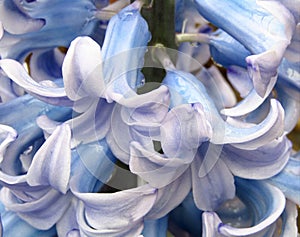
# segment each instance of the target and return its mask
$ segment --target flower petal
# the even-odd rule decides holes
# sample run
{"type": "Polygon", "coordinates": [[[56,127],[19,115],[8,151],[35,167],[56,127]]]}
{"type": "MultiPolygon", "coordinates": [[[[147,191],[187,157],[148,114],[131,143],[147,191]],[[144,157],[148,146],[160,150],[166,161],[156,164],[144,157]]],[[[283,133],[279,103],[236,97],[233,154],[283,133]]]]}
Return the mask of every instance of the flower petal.
{"type": "Polygon", "coordinates": [[[123,9],[115,16],[110,19],[106,33],[106,36],[103,45],[104,76],[108,89],[106,98],[109,102],[119,96],[126,97],[130,97],[134,92],[138,86],[142,85],[143,76],[140,71],[142,69],[144,62],[143,58],[146,51],[147,44],[150,39],[150,35],[147,23],[141,15],[139,2],[134,2],[134,3],[123,9]],[[119,43],[121,40],[122,44],[119,43]]]}
{"type": "Polygon", "coordinates": [[[34,186],[40,185],[51,186],[64,194],[67,192],[70,175],[71,167],[71,132],[70,127],[66,124],[62,124],[56,128],[52,135],[51,135],[37,152],[34,157],[27,173],[27,181],[29,185],[34,186]]]}
{"type": "Polygon", "coordinates": [[[0,163],[1,163],[5,154],[6,149],[12,141],[13,142],[17,137],[17,132],[12,128],[8,126],[0,124],[0,163]]]}
{"type": "Polygon", "coordinates": [[[144,223],[144,228],[142,234],[143,236],[152,237],[165,237],[167,233],[168,225],[168,216],[166,216],[156,220],[146,220],[144,223]]]}
{"type": "Polygon", "coordinates": [[[12,34],[21,34],[39,30],[45,25],[45,20],[41,19],[34,19],[32,18],[22,11],[19,1],[5,0],[1,1],[0,8],[0,20],[2,23],[5,30],[12,34]]]}
{"type": "Polygon", "coordinates": [[[223,224],[217,214],[212,212],[203,212],[203,229],[204,233],[203,236],[247,236],[252,237],[265,236],[266,232],[268,232],[270,227],[272,230],[272,225],[280,216],[284,209],[285,205],[285,200],[284,196],[281,191],[274,187],[258,181],[251,181],[239,179],[236,179],[237,189],[237,194],[240,199],[245,203],[245,205],[253,208],[250,210],[254,216],[252,218],[254,221],[253,226],[244,228],[240,228],[232,227],[226,224],[223,224]]]}
{"type": "Polygon", "coordinates": [[[90,236],[107,236],[111,237],[116,236],[136,236],[142,232],[143,226],[143,218],[149,211],[155,202],[156,196],[156,190],[147,185],[145,185],[140,187],[109,194],[99,193],[81,193],[75,190],[72,191],[82,201],[79,205],[77,211],[77,218],[80,230],[83,235],[90,236]]]}
{"type": "Polygon", "coordinates": [[[201,15],[205,17],[209,21],[218,27],[224,30],[239,41],[255,55],[247,56],[248,69],[257,92],[261,97],[265,96],[266,89],[269,85],[270,79],[276,75],[276,70],[279,65],[285,50],[290,42],[295,26],[295,21],[292,15],[281,3],[274,1],[257,1],[249,0],[242,3],[235,1],[223,1],[221,5],[216,1],[199,1],[195,1],[197,8],[201,15]],[[231,18],[221,14],[225,9],[231,18]]]}
{"type": "Polygon", "coordinates": [[[218,109],[232,106],[236,104],[236,98],[234,93],[225,79],[219,70],[214,66],[212,66],[206,70],[201,70],[199,74],[197,76],[201,81],[206,88],[207,91],[214,101],[218,109]]]}
{"type": "Polygon", "coordinates": [[[78,37],[74,40],[73,40],[66,55],[62,66],[62,70],[64,81],[66,93],[71,100],[75,101],[83,97],[89,96],[94,97],[100,97],[104,92],[105,87],[104,84],[102,68],[102,59],[100,46],[93,40],[89,37],[78,37]],[[88,61],[90,63],[83,63],[88,61]]]}
{"type": "Polygon", "coordinates": [[[281,137],[267,144],[257,148],[253,150],[246,150],[240,149],[230,145],[224,145],[222,152],[221,157],[226,164],[234,175],[239,177],[251,179],[263,179],[271,177],[275,175],[281,171],[288,161],[290,156],[291,146],[291,142],[285,137],[281,137]]]}
{"type": "Polygon", "coordinates": [[[196,206],[201,210],[214,210],[220,206],[223,202],[234,197],[235,193],[235,189],[233,176],[228,168],[224,162],[219,158],[212,167],[207,167],[208,162],[205,160],[212,158],[203,155],[207,152],[205,147],[201,148],[201,146],[191,166],[192,174],[192,184],[193,194],[196,206]],[[207,171],[205,176],[200,177],[199,173],[203,168],[207,171]]]}
{"type": "Polygon", "coordinates": [[[51,188],[39,187],[46,191],[42,193],[37,191],[39,197],[35,197],[35,191],[29,191],[27,186],[24,191],[20,191],[7,188],[3,187],[0,192],[0,196],[1,200],[7,209],[16,212],[21,218],[34,227],[42,230],[46,230],[52,227],[61,217],[63,215],[69,204],[69,201],[71,197],[71,193],[69,192],[65,195],[63,195],[59,192],[51,188]]]}
{"type": "Polygon", "coordinates": [[[211,142],[217,144],[224,144],[231,143],[241,147],[248,147],[249,150],[267,143],[279,137],[283,134],[284,118],[284,112],[279,102],[274,99],[269,100],[271,107],[268,116],[260,123],[254,126],[248,123],[240,122],[242,123],[232,123],[232,119],[225,122],[219,113],[212,99],[211,99],[202,83],[191,74],[180,71],[169,71],[164,79],[163,84],[167,85],[169,88],[171,96],[171,107],[182,104],[190,103],[201,103],[206,117],[212,127],[213,132],[212,135],[211,142]]]}
{"type": "Polygon", "coordinates": [[[298,216],[297,206],[296,204],[288,200],[287,200],[285,209],[282,215],[283,225],[283,227],[281,231],[281,237],[288,236],[297,236],[298,231],[297,222],[297,214],[298,216]]]}
{"type": "Polygon", "coordinates": [[[190,191],[191,189],[191,174],[190,169],[187,169],[183,174],[171,183],[164,187],[157,190],[157,198],[152,208],[146,216],[145,219],[155,219],[160,218],[168,214],[169,213],[181,203],[186,197],[190,191]],[[178,192],[178,189],[180,189],[180,192],[178,192]]]}
{"type": "Polygon", "coordinates": [[[202,106],[201,104],[197,104],[189,105],[185,104],[173,108],[169,112],[162,123],[160,130],[161,132],[161,142],[164,153],[167,157],[177,157],[181,158],[186,157],[193,157],[196,153],[198,146],[203,142],[209,140],[212,135],[212,131],[211,126],[205,117],[202,106]]]}
{"type": "Polygon", "coordinates": [[[300,162],[299,158],[290,157],[290,158],[286,166],[280,173],[269,179],[266,181],[268,182],[282,190],[286,197],[299,205],[300,205],[300,187],[299,183],[300,169],[300,162]]]}
{"type": "Polygon", "coordinates": [[[55,226],[50,229],[45,231],[43,230],[39,230],[33,227],[29,224],[23,220],[15,213],[11,211],[4,211],[6,212],[2,213],[1,214],[3,229],[3,235],[0,236],[19,236],[20,234],[24,237],[30,237],[34,236],[45,237],[51,237],[55,235],[56,231],[55,226]]]}
{"type": "Polygon", "coordinates": [[[7,76],[20,86],[22,87],[30,93],[42,100],[46,101],[47,103],[58,104],[64,106],[71,106],[72,102],[67,98],[64,88],[60,88],[51,86],[45,86],[33,80],[28,74],[23,66],[18,62],[14,60],[10,59],[4,59],[0,61],[0,66],[7,76]]]}
{"type": "Polygon", "coordinates": [[[55,79],[62,78],[62,63],[64,58],[64,54],[57,48],[54,49],[48,50],[49,49],[45,50],[42,49],[33,51],[29,62],[30,74],[33,79],[37,81],[46,80],[53,80],[55,79]]]}

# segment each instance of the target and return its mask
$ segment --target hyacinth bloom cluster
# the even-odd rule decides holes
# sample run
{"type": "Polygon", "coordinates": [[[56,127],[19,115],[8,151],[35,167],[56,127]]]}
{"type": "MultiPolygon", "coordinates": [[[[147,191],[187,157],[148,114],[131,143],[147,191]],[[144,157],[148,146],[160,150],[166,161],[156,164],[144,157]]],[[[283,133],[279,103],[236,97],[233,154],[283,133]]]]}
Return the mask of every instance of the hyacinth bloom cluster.
{"type": "Polygon", "coordinates": [[[172,36],[179,47],[173,51],[163,44],[150,45],[152,33],[142,12],[145,7],[150,13],[155,2],[118,0],[0,0],[0,192],[1,236],[31,236],[143,237],[188,236],[218,237],[229,236],[278,237],[297,237],[297,207],[300,203],[300,153],[288,137],[300,120],[300,2],[296,0],[173,0],[175,30],[172,36]],[[150,67],[165,70],[160,84],[154,75],[146,75],[143,70],[150,67]]]}

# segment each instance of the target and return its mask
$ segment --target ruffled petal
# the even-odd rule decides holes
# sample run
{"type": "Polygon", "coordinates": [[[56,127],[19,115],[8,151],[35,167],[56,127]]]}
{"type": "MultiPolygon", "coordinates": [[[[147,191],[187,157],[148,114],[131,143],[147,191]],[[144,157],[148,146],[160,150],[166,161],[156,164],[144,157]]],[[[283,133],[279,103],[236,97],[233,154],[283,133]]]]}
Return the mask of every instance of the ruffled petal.
{"type": "Polygon", "coordinates": [[[269,87],[269,82],[272,77],[276,76],[276,72],[286,48],[290,42],[295,26],[295,20],[293,16],[281,3],[274,1],[255,1],[249,0],[242,3],[235,1],[225,1],[220,4],[216,1],[195,1],[197,8],[201,15],[205,17],[209,21],[218,27],[224,30],[239,41],[254,54],[246,58],[250,75],[253,80],[255,89],[261,97],[265,96],[266,89],[269,87]],[[222,14],[224,10],[232,17],[228,17],[222,14]]]}
{"type": "Polygon", "coordinates": [[[110,128],[107,134],[106,139],[112,151],[116,157],[126,164],[130,163],[129,162],[130,156],[130,144],[132,141],[136,141],[140,143],[145,148],[153,146],[152,139],[151,137],[143,135],[137,130],[125,123],[122,117],[122,106],[116,105],[114,108],[110,121],[110,128]]]}
{"type": "Polygon", "coordinates": [[[63,124],[56,128],[52,135],[51,135],[37,152],[34,157],[27,173],[27,181],[29,185],[34,186],[40,185],[51,186],[64,194],[67,192],[70,175],[71,167],[71,131],[69,125],[63,124]]]}
{"type": "Polygon", "coordinates": [[[129,164],[131,172],[135,173],[139,176],[144,180],[150,183],[154,187],[161,188],[169,184],[174,181],[183,174],[186,169],[188,168],[194,157],[192,156],[179,158],[171,157],[169,158],[156,152],[153,148],[150,150],[145,149],[142,145],[137,142],[132,142],[130,149],[130,160],[129,164]]]}
{"type": "MultiPolygon", "coordinates": [[[[266,89],[265,95],[264,96],[260,96],[254,88],[250,90],[250,91],[247,95],[241,102],[237,103],[234,107],[222,109],[221,113],[227,116],[229,116],[236,117],[245,115],[253,111],[259,107],[269,96],[273,89],[276,83],[277,79],[278,78],[274,77],[272,78],[271,78],[269,83],[266,89]]],[[[247,77],[247,76],[244,71],[244,75],[242,79],[245,77],[247,77]]]]}
{"type": "Polygon", "coordinates": [[[300,171],[300,162],[299,158],[295,158],[291,157],[288,162],[284,169],[278,174],[271,178],[267,180],[266,181],[277,187],[282,190],[286,197],[299,205],[300,205],[300,187],[299,183],[300,171]]]}
{"type": "Polygon", "coordinates": [[[43,19],[34,19],[27,15],[22,9],[19,2],[18,1],[8,0],[3,0],[5,1],[1,1],[0,8],[0,20],[2,23],[5,30],[12,34],[21,34],[39,30],[45,25],[45,20],[43,19]]]}
{"type": "Polygon", "coordinates": [[[232,227],[227,224],[222,223],[222,222],[217,214],[212,212],[203,212],[203,236],[214,236],[218,237],[225,236],[246,236],[257,237],[264,236],[267,232],[269,237],[274,231],[274,225],[275,221],[279,218],[284,209],[285,205],[285,200],[284,196],[281,191],[274,187],[258,181],[249,181],[240,179],[236,179],[237,189],[237,194],[239,198],[243,201],[246,206],[251,207],[250,211],[253,216],[251,216],[254,222],[251,227],[240,228],[232,227]]]}
{"type": "Polygon", "coordinates": [[[36,198],[34,190],[30,191],[27,186],[24,191],[20,191],[3,187],[0,192],[0,198],[3,203],[7,209],[16,212],[21,218],[34,227],[41,230],[46,230],[50,228],[59,220],[66,210],[68,206],[71,197],[71,193],[69,192],[65,195],[61,195],[61,193],[55,190],[50,188],[40,187],[40,189],[44,189],[43,193],[37,191],[38,196],[36,198]]]}
{"type": "Polygon", "coordinates": [[[81,233],[85,236],[107,236],[111,237],[116,236],[136,236],[142,232],[143,226],[143,218],[149,211],[155,202],[157,194],[156,190],[147,185],[136,188],[109,194],[99,193],[81,193],[73,189],[73,193],[82,201],[77,208],[77,219],[81,233]]]}
{"type": "Polygon", "coordinates": [[[169,213],[181,203],[182,203],[190,191],[191,189],[191,173],[190,169],[187,169],[183,174],[171,183],[168,185],[164,187],[157,190],[157,198],[152,208],[146,216],[145,219],[155,219],[160,218],[168,214],[169,213]],[[180,189],[180,192],[178,192],[178,189],[180,189]]]}
{"type": "Polygon", "coordinates": [[[68,50],[63,63],[62,70],[64,81],[66,93],[69,98],[74,101],[79,100],[80,98],[88,96],[93,97],[100,97],[104,92],[105,87],[104,84],[102,68],[103,65],[100,46],[93,40],[89,37],[79,37],[73,40],[68,50]],[[90,63],[83,63],[88,61],[90,63]]]}
{"type": "Polygon", "coordinates": [[[11,101],[6,103],[0,104],[0,124],[4,124],[12,127],[18,132],[18,136],[14,142],[7,148],[5,158],[2,164],[2,169],[6,172],[10,174],[18,174],[24,172],[21,167],[19,156],[21,154],[38,139],[42,138],[43,134],[41,129],[37,126],[36,121],[37,117],[44,114],[48,116],[49,118],[54,120],[61,121],[69,117],[71,110],[70,108],[66,107],[55,106],[47,104],[29,95],[24,95],[26,96],[19,97],[11,101]],[[27,108],[30,107],[30,110],[27,108]]]}
{"type": "Polygon", "coordinates": [[[198,146],[203,142],[209,140],[212,136],[212,131],[211,126],[205,117],[202,106],[201,104],[194,104],[192,105],[186,104],[175,107],[169,111],[160,128],[161,134],[161,142],[164,153],[167,157],[177,157],[181,158],[188,157],[193,157],[196,153],[198,146]]]}
{"type": "Polygon", "coordinates": [[[273,141],[265,145],[259,147],[253,150],[246,150],[240,149],[230,145],[224,145],[222,152],[221,157],[234,175],[239,177],[251,179],[264,179],[269,178],[275,175],[281,171],[287,163],[290,156],[291,146],[291,142],[284,136],[273,141]]]}
{"type": "Polygon", "coordinates": [[[94,141],[103,139],[109,130],[111,121],[110,120],[111,115],[114,108],[114,104],[110,104],[106,102],[106,100],[100,98],[95,100],[93,104],[83,113],[74,118],[71,119],[66,122],[72,128],[73,139],[79,142],[89,143],[94,141]]]}
{"type": "MultiPolygon", "coordinates": [[[[192,186],[193,194],[196,206],[201,210],[215,210],[225,201],[234,197],[235,193],[235,189],[233,176],[228,168],[224,162],[219,158],[211,168],[209,162],[205,159],[212,159],[209,155],[209,157],[203,155],[203,151],[199,150],[191,166],[192,176],[192,186]],[[202,176],[202,169],[206,170],[206,175],[202,176]]],[[[198,148],[200,149],[204,149],[204,153],[207,152],[205,148],[198,148]]]]}
{"type": "Polygon", "coordinates": [[[57,104],[63,106],[71,106],[73,103],[69,100],[67,96],[64,88],[60,88],[56,86],[55,87],[51,86],[46,86],[33,80],[28,74],[23,66],[18,62],[14,60],[10,59],[4,59],[0,61],[0,66],[7,76],[20,86],[33,95],[44,101],[55,105],[57,104]]]}
{"type": "Polygon", "coordinates": [[[171,107],[182,104],[190,103],[201,103],[205,116],[211,125],[213,130],[211,142],[217,144],[225,144],[229,143],[234,144],[237,146],[252,149],[267,143],[279,137],[283,134],[284,118],[284,111],[279,102],[274,99],[269,100],[271,106],[268,116],[260,123],[255,125],[239,121],[234,123],[232,119],[225,122],[219,113],[212,99],[211,99],[202,83],[191,74],[180,71],[169,71],[164,79],[163,84],[168,85],[171,96],[171,107]]]}

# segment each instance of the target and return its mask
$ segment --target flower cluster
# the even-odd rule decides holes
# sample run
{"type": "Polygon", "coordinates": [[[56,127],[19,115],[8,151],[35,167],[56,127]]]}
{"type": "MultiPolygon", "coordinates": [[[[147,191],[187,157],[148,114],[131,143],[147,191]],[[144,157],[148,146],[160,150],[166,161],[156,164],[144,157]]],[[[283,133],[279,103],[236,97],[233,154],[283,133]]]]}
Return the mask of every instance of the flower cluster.
{"type": "Polygon", "coordinates": [[[179,46],[177,50],[169,49],[168,45],[150,44],[151,36],[147,21],[143,16],[143,8],[148,4],[147,11],[152,12],[151,4],[164,4],[157,2],[118,0],[0,0],[0,207],[2,236],[42,236],[135,237],[196,236],[211,237],[234,236],[280,236],[284,237],[297,236],[297,207],[300,203],[300,153],[293,148],[288,136],[298,124],[300,113],[300,2],[288,0],[176,0],[173,5],[175,30],[172,36],[179,46]],[[143,73],[146,68],[163,69],[164,75],[161,81],[154,75],[143,73]]]}

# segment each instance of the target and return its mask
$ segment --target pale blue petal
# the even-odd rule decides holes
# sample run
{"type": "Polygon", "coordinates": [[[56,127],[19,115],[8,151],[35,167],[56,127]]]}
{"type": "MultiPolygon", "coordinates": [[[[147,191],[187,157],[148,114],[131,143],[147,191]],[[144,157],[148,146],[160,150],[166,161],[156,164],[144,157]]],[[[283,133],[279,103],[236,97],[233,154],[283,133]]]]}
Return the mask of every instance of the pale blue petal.
{"type": "Polygon", "coordinates": [[[19,97],[14,89],[14,85],[12,81],[2,73],[0,73],[0,103],[8,102],[9,101],[17,97],[19,97]]]}
{"type": "Polygon", "coordinates": [[[22,8],[21,4],[19,1],[7,0],[2,0],[0,6],[0,20],[5,30],[6,31],[12,34],[21,34],[39,30],[45,25],[45,20],[41,19],[33,19],[24,12],[22,8]]]}
{"type": "Polygon", "coordinates": [[[80,192],[88,193],[93,192],[98,192],[102,185],[108,181],[111,176],[115,166],[116,159],[113,155],[105,140],[102,140],[91,143],[86,144],[82,144],[76,147],[76,149],[72,150],[72,165],[70,185],[72,186],[71,188],[80,192]]]}
{"type": "Polygon", "coordinates": [[[89,37],[79,37],[73,40],[68,50],[63,63],[62,70],[64,81],[66,93],[69,98],[74,101],[79,100],[80,98],[89,96],[92,97],[99,97],[104,94],[105,87],[103,78],[102,65],[102,59],[100,47],[94,40],[89,37]]]}
{"type": "Polygon", "coordinates": [[[33,158],[32,162],[27,173],[27,181],[29,185],[33,186],[42,185],[46,186],[50,186],[66,195],[68,188],[71,166],[71,130],[69,126],[65,124],[61,124],[63,125],[58,126],[53,133],[46,141],[37,152],[33,158]]]}
{"type": "MultiPolygon", "coordinates": [[[[292,41],[286,50],[285,55],[284,55],[286,59],[292,62],[296,62],[299,61],[300,45],[300,19],[299,20],[295,22],[298,22],[296,28],[294,34],[292,38],[292,41]]],[[[293,7],[290,8],[291,11],[291,8],[296,10],[295,6],[294,8],[294,4],[293,0],[286,0],[291,3],[288,4],[293,7]]],[[[298,17],[300,18],[300,10],[298,8],[298,17]]],[[[298,3],[299,5],[300,3],[300,2],[298,3]]]]}
{"type": "Polygon", "coordinates": [[[144,228],[142,234],[145,237],[165,237],[167,233],[168,225],[168,216],[166,216],[156,220],[146,220],[144,223],[144,228]]]}
{"type": "Polygon", "coordinates": [[[212,55],[214,61],[221,65],[225,67],[228,67],[234,65],[246,68],[247,66],[245,59],[247,57],[251,55],[251,54],[241,43],[231,36],[226,32],[220,29],[219,29],[214,32],[214,33],[210,35],[210,39],[209,43],[210,45],[210,49],[211,57],[212,55]]]}
{"type": "Polygon", "coordinates": [[[245,115],[253,111],[259,107],[269,96],[273,89],[277,81],[275,77],[271,78],[269,83],[266,89],[265,95],[262,97],[258,95],[257,91],[253,88],[241,102],[237,103],[234,107],[228,108],[221,110],[221,113],[227,116],[229,116],[236,117],[245,115]]]}
{"type": "Polygon", "coordinates": [[[271,107],[268,116],[260,123],[255,125],[242,122],[237,124],[232,124],[223,120],[218,111],[213,101],[207,92],[203,84],[192,75],[181,71],[168,71],[166,76],[163,81],[163,84],[167,85],[170,91],[171,97],[171,107],[182,104],[190,103],[201,103],[203,107],[205,115],[212,127],[213,133],[211,140],[212,143],[219,144],[224,144],[231,143],[237,146],[249,147],[248,149],[257,147],[267,143],[279,137],[283,134],[284,119],[283,121],[284,112],[279,102],[273,99],[270,102],[271,107]]]}
{"type": "Polygon", "coordinates": [[[234,65],[227,68],[227,77],[231,84],[239,93],[242,98],[245,98],[251,91],[253,87],[253,84],[250,77],[245,68],[244,68],[234,65]]]}
{"type": "Polygon", "coordinates": [[[241,228],[232,227],[222,222],[217,214],[212,212],[207,212],[203,213],[203,236],[208,237],[214,236],[218,237],[225,236],[248,236],[254,237],[269,236],[274,230],[274,223],[279,218],[285,207],[285,198],[281,191],[274,187],[258,181],[253,181],[238,179],[236,179],[237,191],[237,195],[247,207],[250,207],[249,211],[252,213],[253,224],[249,227],[241,228]]]}
{"type": "Polygon", "coordinates": [[[78,223],[77,222],[76,215],[76,211],[78,204],[78,200],[74,197],[71,202],[69,208],[67,209],[62,217],[56,224],[57,235],[59,236],[74,237],[78,237],[80,236],[78,223]]]}
{"type": "Polygon", "coordinates": [[[124,121],[129,125],[144,126],[151,127],[152,125],[155,127],[164,119],[167,113],[169,108],[170,98],[169,89],[163,85],[158,88],[147,93],[142,94],[138,95],[136,94],[129,98],[122,98],[122,95],[119,99],[115,100],[120,104],[124,106],[122,109],[122,117],[124,121]]]}
{"type": "Polygon", "coordinates": [[[299,92],[300,90],[300,70],[299,72],[300,64],[300,59],[297,60],[299,61],[293,62],[292,62],[288,60],[285,58],[283,58],[281,63],[278,69],[279,76],[278,79],[278,83],[289,86],[293,88],[299,92]]]}
{"type": "Polygon", "coordinates": [[[143,67],[144,62],[143,58],[146,51],[147,44],[151,37],[149,32],[147,23],[140,14],[139,2],[135,2],[122,10],[110,20],[106,33],[106,35],[102,49],[104,66],[104,75],[105,81],[109,88],[108,87],[107,101],[116,100],[110,96],[116,96],[129,97],[133,94],[137,87],[142,85],[143,76],[140,71],[143,67]]]}
{"type": "Polygon", "coordinates": [[[1,213],[2,224],[3,226],[3,237],[10,237],[15,236],[15,237],[19,236],[26,237],[37,237],[35,236],[42,237],[51,237],[55,236],[56,232],[55,226],[50,229],[45,231],[43,230],[39,230],[33,227],[18,217],[16,213],[9,211],[5,211],[7,212],[1,213]]]}
{"type": "Polygon", "coordinates": [[[147,185],[145,185],[140,187],[109,194],[107,193],[82,193],[78,190],[74,189],[71,191],[83,202],[80,202],[77,208],[77,219],[81,234],[84,236],[94,237],[95,236],[105,236],[109,237],[118,236],[126,236],[130,237],[139,235],[142,231],[143,227],[143,218],[149,211],[153,205],[156,199],[156,190],[147,185]]]}
{"type": "Polygon", "coordinates": [[[184,104],[173,108],[169,112],[162,123],[160,130],[161,134],[161,145],[165,155],[168,157],[176,157],[180,158],[189,157],[193,157],[196,153],[198,146],[203,142],[209,140],[212,136],[212,131],[211,126],[205,117],[201,104],[184,104]]]}
{"type": "Polygon", "coordinates": [[[297,96],[298,95],[294,96],[290,92],[290,90],[280,86],[276,86],[277,97],[278,99],[282,105],[285,112],[284,124],[284,128],[285,132],[289,133],[294,129],[298,122],[300,117],[300,93],[294,92],[298,94],[299,101],[298,99],[297,101],[297,96]]]}
{"type": "Polygon", "coordinates": [[[0,163],[1,163],[5,154],[6,149],[10,144],[12,142],[16,139],[18,134],[17,133],[14,129],[8,126],[0,124],[0,163]]]}
{"type": "Polygon", "coordinates": [[[173,210],[172,211],[169,215],[169,222],[170,224],[174,223],[177,227],[187,231],[194,236],[200,236],[202,232],[202,226],[201,228],[202,218],[202,214],[203,212],[196,207],[193,197],[192,192],[190,192],[181,204],[173,210]]]}
{"type": "Polygon", "coordinates": [[[295,158],[291,157],[288,162],[286,166],[280,173],[269,179],[266,181],[268,182],[282,190],[286,197],[299,205],[300,205],[300,178],[299,180],[300,174],[300,162],[299,158],[295,158]]]}
{"type": "MultiPolygon", "coordinates": [[[[0,54],[2,58],[11,58],[23,61],[27,54],[36,49],[44,48],[52,48],[60,46],[68,47],[72,40],[81,35],[90,35],[95,27],[98,20],[96,19],[94,14],[96,9],[92,1],[87,0],[81,1],[83,0],[52,0],[50,1],[35,1],[31,2],[23,1],[20,3],[27,14],[33,19],[41,19],[46,24],[39,30],[23,34],[12,34],[5,32],[3,37],[0,41],[0,54]],[[69,11],[65,11],[66,7],[69,11]]],[[[15,25],[15,21],[13,21],[14,27],[15,25]]]]}
{"type": "Polygon", "coordinates": [[[248,0],[241,3],[238,1],[223,1],[221,4],[217,1],[200,1],[196,0],[197,10],[209,21],[216,26],[224,30],[235,38],[254,54],[246,58],[248,69],[253,80],[255,89],[260,96],[264,96],[270,80],[272,77],[276,76],[276,72],[286,48],[290,42],[295,26],[295,21],[293,16],[283,5],[278,2],[270,1],[260,1],[248,0]],[[226,15],[222,14],[226,10],[226,15]]]}
{"type": "Polygon", "coordinates": [[[26,96],[19,97],[7,103],[0,104],[0,124],[4,124],[10,126],[16,130],[18,134],[17,138],[6,150],[6,154],[2,164],[2,169],[6,172],[10,174],[18,174],[22,172],[21,165],[19,159],[19,155],[23,152],[38,139],[43,137],[42,130],[37,126],[36,121],[37,117],[41,115],[47,115],[50,119],[54,120],[61,121],[68,118],[71,113],[71,109],[70,108],[54,106],[47,104],[36,99],[29,95],[24,95],[26,96]],[[30,110],[27,108],[30,107],[30,110]]]}
{"type": "Polygon", "coordinates": [[[215,210],[225,201],[234,197],[235,193],[235,189],[233,176],[228,168],[224,162],[220,159],[217,160],[213,167],[206,168],[207,164],[206,159],[211,159],[211,157],[205,157],[206,149],[205,147],[201,148],[201,146],[191,166],[192,176],[192,186],[193,194],[196,206],[201,210],[215,210]],[[199,173],[202,168],[208,169],[205,176],[199,176],[199,173]]]}
{"type": "Polygon", "coordinates": [[[236,148],[230,145],[224,145],[222,152],[220,156],[227,165],[232,173],[236,176],[244,178],[253,179],[263,179],[271,177],[275,175],[281,171],[287,163],[290,156],[291,146],[291,142],[284,136],[273,141],[265,145],[261,146],[256,149],[252,150],[247,150],[236,148]]]}
{"type": "Polygon", "coordinates": [[[30,74],[33,79],[37,81],[48,80],[53,80],[57,79],[62,78],[62,63],[64,58],[64,54],[57,48],[49,50],[44,50],[42,49],[33,51],[29,62],[30,74]]]}
{"type": "Polygon", "coordinates": [[[72,138],[78,142],[82,142],[87,143],[103,139],[109,130],[110,126],[111,120],[110,121],[111,114],[114,108],[114,104],[109,104],[103,98],[99,98],[92,100],[93,104],[89,107],[81,114],[71,119],[66,122],[71,127],[72,131],[72,138]]]}
{"type": "Polygon", "coordinates": [[[190,169],[187,169],[183,174],[171,183],[164,187],[157,190],[157,198],[152,208],[146,216],[145,219],[155,219],[160,218],[166,215],[183,202],[183,201],[191,190],[191,173],[190,169]],[[177,191],[180,189],[180,192],[177,191]]]}
{"type": "Polygon", "coordinates": [[[283,224],[280,237],[291,236],[297,236],[298,231],[297,222],[298,211],[297,210],[297,205],[294,203],[288,200],[287,200],[285,209],[282,215],[283,224]]]}
{"type": "Polygon", "coordinates": [[[61,217],[67,208],[71,197],[71,192],[64,195],[55,190],[50,188],[46,188],[42,186],[37,187],[33,187],[24,184],[23,190],[18,190],[18,187],[3,187],[0,192],[0,196],[1,200],[7,209],[16,212],[21,218],[34,227],[38,229],[46,230],[52,227],[61,217]],[[33,190],[29,190],[32,188],[33,190]]]}
{"type": "Polygon", "coordinates": [[[127,124],[125,122],[122,117],[122,106],[118,106],[116,105],[111,116],[110,125],[111,125],[106,137],[107,142],[114,155],[124,163],[127,164],[129,163],[130,153],[130,144],[132,141],[136,141],[142,144],[143,147],[152,147],[153,145],[151,136],[146,136],[135,129],[127,124]]]}
{"type": "Polygon", "coordinates": [[[131,172],[138,175],[144,180],[154,187],[161,188],[169,184],[174,181],[182,175],[188,168],[194,157],[195,156],[188,156],[180,158],[174,157],[167,157],[157,152],[152,147],[152,150],[144,148],[140,143],[136,142],[132,142],[130,149],[130,159],[129,164],[131,172]]]}
{"type": "Polygon", "coordinates": [[[27,91],[40,99],[46,101],[44,102],[50,103],[56,105],[67,106],[71,106],[73,103],[69,100],[67,96],[64,88],[53,85],[51,86],[44,85],[33,80],[28,74],[24,67],[18,62],[14,60],[10,59],[4,59],[0,61],[0,66],[7,76],[20,86],[24,88],[27,91]]]}
{"type": "Polygon", "coordinates": [[[206,70],[201,70],[199,74],[195,76],[202,82],[206,89],[208,93],[214,101],[217,108],[220,109],[226,107],[230,107],[235,105],[236,103],[236,97],[233,91],[230,86],[216,66],[212,65],[211,67],[206,70]]]}

